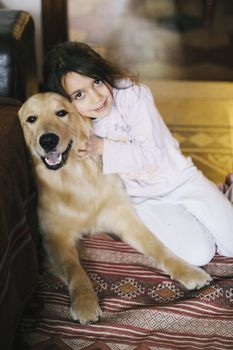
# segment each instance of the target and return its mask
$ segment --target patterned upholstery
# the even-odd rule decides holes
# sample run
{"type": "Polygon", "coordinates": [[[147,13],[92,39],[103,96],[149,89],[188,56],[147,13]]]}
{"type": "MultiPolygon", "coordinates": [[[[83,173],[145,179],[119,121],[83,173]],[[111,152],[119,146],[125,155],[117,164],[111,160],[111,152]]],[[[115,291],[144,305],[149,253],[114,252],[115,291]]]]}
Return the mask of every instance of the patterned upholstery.
{"type": "Polygon", "coordinates": [[[124,243],[115,240],[106,235],[101,237],[87,238],[82,242],[82,264],[89,275],[98,296],[103,313],[101,320],[95,324],[83,326],[73,321],[69,313],[70,301],[67,287],[58,279],[44,271],[39,280],[38,293],[24,317],[21,327],[22,343],[31,349],[56,350],[66,349],[107,350],[112,349],[129,350],[180,349],[196,349],[221,350],[232,349],[233,337],[233,259],[217,256],[204,268],[214,276],[214,281],[210,286],[198,291],[187,291],[179,283],[172,280],[155,268],[153,262],[124,243]]]}

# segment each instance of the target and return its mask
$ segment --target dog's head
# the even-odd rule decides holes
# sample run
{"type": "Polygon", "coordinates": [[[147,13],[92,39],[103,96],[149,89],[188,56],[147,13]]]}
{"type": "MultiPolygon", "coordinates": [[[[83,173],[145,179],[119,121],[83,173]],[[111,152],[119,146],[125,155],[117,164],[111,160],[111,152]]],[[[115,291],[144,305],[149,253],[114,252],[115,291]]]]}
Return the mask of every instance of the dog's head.
{"type": "Polygon", "coordinates": [[[75,151],[83,147],[89,135],[90,129],[90,125],[87,119],[82,118],[77,112],[71,102],[59,94],[47,92],[48,93],[39,93],[32,96],[23,104],[18,113],[21,125],[22,126],[25,140],[33,158],[37,163],[42,161],[47,168],[51,170],[56,170],[64,166],[69,158],[70,157],[75,156],[75,151]]]}

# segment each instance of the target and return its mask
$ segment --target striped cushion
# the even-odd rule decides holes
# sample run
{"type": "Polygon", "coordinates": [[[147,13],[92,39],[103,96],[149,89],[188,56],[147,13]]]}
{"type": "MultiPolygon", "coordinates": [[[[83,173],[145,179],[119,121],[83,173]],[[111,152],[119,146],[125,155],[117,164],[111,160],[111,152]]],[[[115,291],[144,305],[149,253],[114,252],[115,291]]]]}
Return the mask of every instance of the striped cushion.
{"type": "Polygon", "coordinates": [[[170,279],[156,268],[152,260],[139,253],[124,243],[106,235],[97,237],[85,238],[82,242],[82,264],[90,276],[99,299],[100,305],[103,311],[103,318],[95,324],[83,326],[71,320],[69,311],[70,303],[67,287],[59,280],[45,271],[40,277],[37,297],[25,315],[21,325],[21,334],[24,343],[32,349],[54,350],[59,349],[141,349],[145,350],[154,349],[232,349],[233,339],[233,259],[217,256],[205,267],[214,277],[212,285],[198,291],[187,291],[177,282],[170,279]]]}

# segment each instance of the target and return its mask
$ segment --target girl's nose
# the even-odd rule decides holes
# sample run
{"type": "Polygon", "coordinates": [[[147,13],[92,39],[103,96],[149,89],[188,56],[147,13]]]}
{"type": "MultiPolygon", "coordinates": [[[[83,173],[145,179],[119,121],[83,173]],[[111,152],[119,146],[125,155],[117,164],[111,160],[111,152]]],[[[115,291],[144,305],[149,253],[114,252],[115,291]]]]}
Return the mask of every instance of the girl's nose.
{"type": "Polygon", "coordinates": [[[98,103],[101,99],[101,94],[95,90],[93,89],[91,92],[91,99],[93,103],[98,103]]]}

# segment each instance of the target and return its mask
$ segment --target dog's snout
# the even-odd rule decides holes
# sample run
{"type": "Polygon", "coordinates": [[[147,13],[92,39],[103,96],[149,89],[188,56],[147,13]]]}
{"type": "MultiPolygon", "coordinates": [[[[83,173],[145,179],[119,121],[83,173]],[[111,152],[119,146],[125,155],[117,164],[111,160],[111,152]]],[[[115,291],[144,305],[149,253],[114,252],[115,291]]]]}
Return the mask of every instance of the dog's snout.
{"type": "Polygon", "coordinates": [[[52,133],[48,133],[44,134],[40,137],[39,142],[42,148],[46,151],[52,151],[57,145],[59,141],[59,137],[56,134],[52,133]]]}

